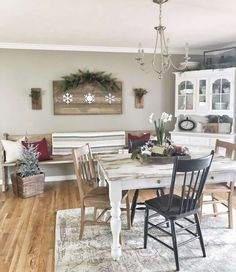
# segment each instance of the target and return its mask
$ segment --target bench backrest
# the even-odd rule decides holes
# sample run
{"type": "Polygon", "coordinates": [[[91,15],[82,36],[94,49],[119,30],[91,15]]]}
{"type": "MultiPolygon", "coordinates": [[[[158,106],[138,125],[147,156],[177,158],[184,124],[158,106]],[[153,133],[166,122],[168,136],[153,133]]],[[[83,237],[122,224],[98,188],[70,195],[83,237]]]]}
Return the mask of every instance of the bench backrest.
{"type": "Polygon", "coordinates": [[[125,146],[125,131],[110,131],[106,132],[86,132],[64,133],[52,133],[52,144],[53,148],[52,153],[54,155],[63,155],[72,154],[72,150],[79,147],[89,143],[90,146],[93,153],[110,153],[115,152],[117,153],[119,149],[123,149],[125,146]]]}
{"type": "MultiPolygon", "coordinates": [[[[118,152],[118,150],[128,146],[128,133],[139,136],[145,133],[152,132],[147,130],[145,131],[137,131],[121,131],[99,132],[91,132],[69,133],[62,133],[44,134],[14,135],[10,135],[5,133],[2,138],[7,140],[16,141],[25,137],[27,137],[30,142],[34,142],[42,140],[44,138],[46,138],[48,144],[48,148],[50,155],[60,155],[71,154],[72,149],[85,144],[85,143],[89,143],[91,146],[92,152],[96,153],[113,152],[118,152]],[[73,140],[74,135],[76,139],[75,143],[73,140]]],[[[5,156],[4,151],[0,144],[1,154],[1,161],[4,162],[5,160],[5,156]]]]}

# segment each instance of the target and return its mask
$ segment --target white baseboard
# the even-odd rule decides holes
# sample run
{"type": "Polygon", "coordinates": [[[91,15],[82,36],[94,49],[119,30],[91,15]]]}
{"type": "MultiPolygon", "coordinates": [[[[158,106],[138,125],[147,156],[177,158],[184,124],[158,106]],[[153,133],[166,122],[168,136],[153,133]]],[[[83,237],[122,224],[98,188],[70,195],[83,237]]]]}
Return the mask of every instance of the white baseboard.
{"type": "Polygon", "coordinates": [[[47,177],[46,175],[45,181],[48,182],[60,181],[69,180],[74,180],[76,179],[76,175],[61,175],[59,176],[49,176],[47,177]]]}
{"type": "MultiPolygon", "coordinates": [[[[70,180],[74,180],[76,179],[76,175],[61,175],[57,176],[46,176],[45,181],[46,182],[54,182],[59,181],[70,180]]],[[[0,179],[0,184],[2,184],[2,179],[0,179]]],[[[11,184],[11,180],[9,178],[9,184],[11,184]]]]}

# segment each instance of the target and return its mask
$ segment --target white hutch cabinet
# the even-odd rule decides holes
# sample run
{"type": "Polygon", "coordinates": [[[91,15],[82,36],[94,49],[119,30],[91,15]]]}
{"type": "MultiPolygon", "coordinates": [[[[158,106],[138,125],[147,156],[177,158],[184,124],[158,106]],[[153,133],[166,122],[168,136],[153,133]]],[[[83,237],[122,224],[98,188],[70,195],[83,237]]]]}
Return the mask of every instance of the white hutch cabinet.
{"type": "Polygon", "coordinates": [[[235,83],[236,79],[236,68],[227,68],[223,69],[205,70],[179,72],[175,73],[175,117],[177,117],[176,125],[174,131],[171,132],[171,137],[174,143],[181,144],[200,145],[205,146],[214,147],[216,138],[221,139],[226,141],[235,142],[235,125],[236,105],[235,101],[236,85],[235,83]],[[198,124],[198,119],[205,118],[203,117],[209,115],[226,115],[233,118],[233,122],[230,133],[206,133],[198,127],[191,131],[187,132],[179,129],[178,124],[179,120],[184,119],[186,116],[193,120],[198,124]]]}

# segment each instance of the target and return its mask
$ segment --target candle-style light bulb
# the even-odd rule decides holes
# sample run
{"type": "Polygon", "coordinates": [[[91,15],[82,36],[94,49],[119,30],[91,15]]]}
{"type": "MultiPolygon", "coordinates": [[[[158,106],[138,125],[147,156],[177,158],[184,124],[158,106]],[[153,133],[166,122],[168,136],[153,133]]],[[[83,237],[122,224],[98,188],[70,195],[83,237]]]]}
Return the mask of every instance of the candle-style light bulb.
{"type": "Polygon", "coordinates": [[[189,45],[187,42],[185,45],[185,59],[187,62],[189,58],[189,54],[188,56],[189,52],[189,45]]]}

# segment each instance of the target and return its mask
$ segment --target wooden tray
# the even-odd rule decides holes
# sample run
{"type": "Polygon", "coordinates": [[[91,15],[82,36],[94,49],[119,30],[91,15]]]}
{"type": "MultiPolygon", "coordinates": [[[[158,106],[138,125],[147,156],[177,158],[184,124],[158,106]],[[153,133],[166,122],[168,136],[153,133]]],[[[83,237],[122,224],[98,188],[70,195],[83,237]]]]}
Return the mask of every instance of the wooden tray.
{"type": "MultiPolygon", "coordinates": [[[[140,157],[139,160],[142,164],[173,164],[176,157],[177,156],[150,156],[146,158],[140,157]]],[[[183,160],[187,159],[191,159],[191,156],[187,154],[185,155],[178,156],[183,160]]]]}

